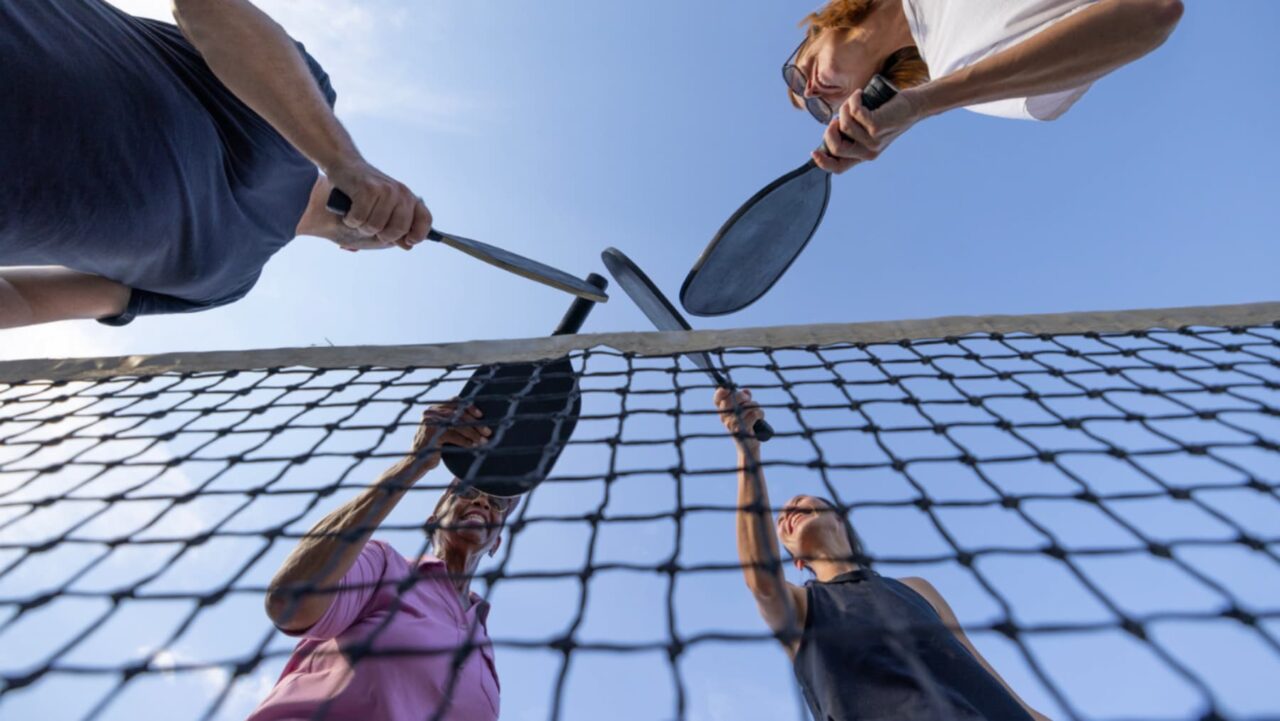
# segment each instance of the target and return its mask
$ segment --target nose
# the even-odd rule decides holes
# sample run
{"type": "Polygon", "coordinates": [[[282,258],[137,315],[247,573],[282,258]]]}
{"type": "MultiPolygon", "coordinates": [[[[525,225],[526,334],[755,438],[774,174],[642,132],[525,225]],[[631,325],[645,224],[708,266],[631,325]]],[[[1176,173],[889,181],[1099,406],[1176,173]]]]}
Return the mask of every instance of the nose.
{"type": "Polygon", "coordinates": [[[819,93],[812,64],[811,63],[807,69],[806,67],[805,76],[806,82],[804,94],[806,98],[818,97],[819,93]]]}

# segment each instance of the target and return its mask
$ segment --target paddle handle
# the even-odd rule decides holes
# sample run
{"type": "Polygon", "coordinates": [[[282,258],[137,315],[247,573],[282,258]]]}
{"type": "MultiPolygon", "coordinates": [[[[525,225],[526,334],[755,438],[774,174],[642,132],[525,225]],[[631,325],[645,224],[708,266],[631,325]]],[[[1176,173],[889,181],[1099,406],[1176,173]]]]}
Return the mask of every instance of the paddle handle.
{"type": "MultiPolygon", "coordinates": [[[[774,430],[770,424],[762,418],[754,423],[752,430],[754,435],[757,440],[761,442],[768,442],[775,434],[774,430]]],[[[717,385],[723,388],[728,388],[732,393],[734,390],[727,380],[719,371],[711,370],[710,372],[713,380],[717,385]]],[[[711,362],[708,356],[708,364],[711,362]]]]}
{"type": "MultiPolygon", "coordinates": [[[[877,110],[898,94],[899,90],[884,76],[876,74],[863,90],[862,101],[863,107],[871,111],[877,110]]],[[[818,152],[828,152],[825,141],[818,148],[818,152]]]]}
{"type": "MultiPolygon", "coordinates": [[[[575,334],[580,330],[589,314],[597,303],[589,298],[578,297],[572,303],[552,335],[568,335],[575,334]]],[[[608,280],[595,272],[586,277],[586,282],[603,292],[608,288],[608,280]]]]}
{"type": "MultiPolygon", "coordinates": [[[[326,209],[330,212],[343,217],[350,212],[352,205],[352,201],[350,197],[342,191],[333,187],[326,203],[326,209]]],[[[428,234],[427,239],[438,242],[443,240],[444,236],[433,228],[428,234]]]]}
{"type": "Polygon", "coordinates": [[[753,433],[757,440],[761,442],[768,442],[774,435],[774,429],[763,419],[759,419],[753,426],[753,433]]]}

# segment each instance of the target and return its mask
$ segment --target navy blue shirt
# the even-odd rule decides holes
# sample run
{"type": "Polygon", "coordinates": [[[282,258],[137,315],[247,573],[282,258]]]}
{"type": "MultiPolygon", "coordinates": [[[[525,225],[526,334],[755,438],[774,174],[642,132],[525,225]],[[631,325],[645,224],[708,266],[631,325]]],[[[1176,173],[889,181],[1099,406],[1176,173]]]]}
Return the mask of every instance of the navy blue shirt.
{"type": "Polygon", "coordinates": [[[991,673],[957,639],[926,599],[901,582],[862,568],[824,582],[807,582],[808,610],[802,641],[794,659],[794,670],[815,721],[1031,721],[1031,716],[991,673]]]}
{"type": "MultiPolygon", "coordinates": [[[[203,310],[238,300],[254,286],[266,261],[293,238],[318,172],[313,165],[216,78],[200,55],[175,25],[131,16],[99,0],[0,0],[0,265],[60,265],[115,280],[134,289],[126,313],[103,322],[120,325],[139,315],[203,310]]],[[[322,68],[298,45],[331,106],[336,97],[322,68]]]]}

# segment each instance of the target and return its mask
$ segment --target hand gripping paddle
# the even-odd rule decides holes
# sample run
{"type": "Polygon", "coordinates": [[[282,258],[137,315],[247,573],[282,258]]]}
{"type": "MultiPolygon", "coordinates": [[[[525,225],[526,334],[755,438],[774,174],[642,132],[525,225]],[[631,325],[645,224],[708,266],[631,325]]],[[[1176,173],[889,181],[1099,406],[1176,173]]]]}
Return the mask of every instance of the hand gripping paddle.
{"type": "MultiPolygon", "coordinates": [[[[625,292],[660,331],[687,331],[693,329],[644,272],[624,254],[615,248],[608,248],[602,254],[603,261],[610,273],[625,292]]],[[[684,353],[699,368],[705,372],[718,387],[731,388],[727,378],[718,371],[709,355],[704,352],[684,353]]],[[[753,433],[760,442],[768,441],[774,434],[773,428],[762,419],[753,424],[753,433]]]]}
{"type": "MultiPolygon", "coordinates": [[[[428,234],[428,239],[444,244],[504,270],[595,302],[607,302],[608,298],[601,290],[563,271],[517,254],[479,241],[443,233],[433,229],[428,234]]],[[[344,193],[336,188],[331,191],[326,207],[329,211],[344,217],[352,208],[352,200],[344,193]]]]}
{"type": "MultiPolygon", "coordinates": [[[[754,195],[726,221],[695,263],[681,288],[680,299],[685,310],[696,316],[718,316],[741,310],[763,296],[787,270],[805,247],[819,226],[828,203],[831,189],[831,174],[820,168],[811,159],[805,164],[775,180],[754,195]]],[[[876,75],[863,91],[862,102],[867,109],[875,110],[894,97],[898,90],[882,76],[876,75]]]]}
{"type": "MultiPolygon", "coordinates": [[[[475,370],[459,396],[459,405],[475,405],[483,415],[473,424],[491,427],[493,433],[488,444],[475,448],[444,447],[442,454],[444,465],[465,484],[495,496],[515,496],[532,490],[549,474],[575,429],[582,408],[577,376],[568,356],[540,362],[487,365],[475,370]]],[[[591,300],[580,298],[575,300],[552,335],[566,335],[578,332],[594,306],[591,300]]],[[[592,273],[586,281],[601,292],[607,287],[607,279],[592,273]]]]}

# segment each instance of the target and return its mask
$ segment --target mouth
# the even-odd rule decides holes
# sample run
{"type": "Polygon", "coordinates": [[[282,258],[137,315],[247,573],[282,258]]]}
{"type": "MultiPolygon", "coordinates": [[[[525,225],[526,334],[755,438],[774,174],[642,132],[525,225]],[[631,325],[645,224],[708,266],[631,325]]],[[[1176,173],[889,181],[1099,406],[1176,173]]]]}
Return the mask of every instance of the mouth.
{"type": "Polygon", "coordinates": [[[458,518],[458,525],[463,526],[476,526],[481,527],[491,525],[492,521],[488,514],[478,509],[474,509],[466,512],[458,518]]]}

